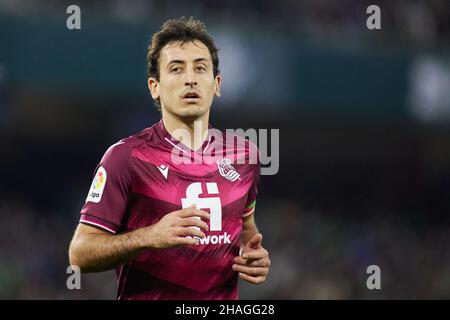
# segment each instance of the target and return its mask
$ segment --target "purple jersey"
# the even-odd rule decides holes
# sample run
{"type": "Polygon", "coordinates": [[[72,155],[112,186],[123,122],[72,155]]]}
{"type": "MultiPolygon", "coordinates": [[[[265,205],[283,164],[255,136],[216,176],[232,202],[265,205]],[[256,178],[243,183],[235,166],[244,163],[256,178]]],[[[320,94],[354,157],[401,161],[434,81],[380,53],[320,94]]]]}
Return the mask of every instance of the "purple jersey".
{"type": "Polygon", "coordinates": [[[118,299],[238,299],[237,281],[237,273],[232,270],[233,258],[239,254],[242,223],[254,213],[259,174],[258,151],[254,144],[238,136],[215,134],[220,132],[210,128],[208,136],[201,148],[195,152],[174,139],[166,130],[162,121],[111,146],[106,152],[96,169],[94,179],[81,214],[80,222],[106,230],[112,233],[123,233],[156,223],[166,214],[196,204],[197,208],[210,212],[209,231],[205,231],[206,237],[200,244],[167,249],[152,249],[146,250],[116,270],[118,278],[118,299]]]}

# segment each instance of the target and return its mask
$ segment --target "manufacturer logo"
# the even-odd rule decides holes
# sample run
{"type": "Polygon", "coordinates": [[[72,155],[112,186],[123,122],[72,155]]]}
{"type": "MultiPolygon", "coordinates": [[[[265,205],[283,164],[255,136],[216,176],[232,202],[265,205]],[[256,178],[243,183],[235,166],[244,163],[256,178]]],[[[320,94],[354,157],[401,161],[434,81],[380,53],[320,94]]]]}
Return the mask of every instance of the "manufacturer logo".
{"type": "Polygon", "coordinates": [[[168,172],[169,168],[170,167],[168,167],[164,165],[159,165],[161,166],[156,166],[161,173],[167,181],[168,172]]]}

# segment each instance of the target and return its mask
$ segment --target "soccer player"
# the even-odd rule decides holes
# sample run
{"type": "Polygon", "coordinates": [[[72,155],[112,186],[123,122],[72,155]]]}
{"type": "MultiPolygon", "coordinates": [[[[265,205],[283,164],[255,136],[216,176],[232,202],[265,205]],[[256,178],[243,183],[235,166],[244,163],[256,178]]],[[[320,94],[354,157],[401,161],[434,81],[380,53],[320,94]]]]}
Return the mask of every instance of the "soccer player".
{"type": "Polygon", "coordinates": [[[98,165],[69,250],[70,264],[79,266],[82,272],[99,272],[115,268],[118,278],[117,299],[238,299],[238,277],[255,285],[264,282],[269,270],[270,262],[267,250],[262,247],[262,237],[255,224],[254,215],[259,175],[259,161],[249,161],[258,150],[254,144],[244,138],[217,134],[209,125],[210,110],[214,95],[220,96],[221,77],[219,73],[217,47],[201,21],[182,18],[165,22],[160,31],[154,34],[148,49],[148,88],[163,118],[151,127],[113,144],[106,152],[98,165]],[[190,133],[183,136],[179,132],[190,133]]]}

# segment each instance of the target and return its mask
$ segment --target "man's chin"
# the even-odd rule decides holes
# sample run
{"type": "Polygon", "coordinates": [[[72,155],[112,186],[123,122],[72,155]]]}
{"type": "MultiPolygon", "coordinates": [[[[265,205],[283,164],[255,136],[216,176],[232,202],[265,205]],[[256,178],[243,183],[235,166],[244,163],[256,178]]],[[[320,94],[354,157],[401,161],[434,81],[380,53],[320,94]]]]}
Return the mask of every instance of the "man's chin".
{"type": "Polygon", "coordinates": [[[207,110],[203,107],[198,105],[188,105],[182,107],[178,110],[177,111],[178,116],[183,117],[196,118],[201,116],[205,114],[207,110]]]}

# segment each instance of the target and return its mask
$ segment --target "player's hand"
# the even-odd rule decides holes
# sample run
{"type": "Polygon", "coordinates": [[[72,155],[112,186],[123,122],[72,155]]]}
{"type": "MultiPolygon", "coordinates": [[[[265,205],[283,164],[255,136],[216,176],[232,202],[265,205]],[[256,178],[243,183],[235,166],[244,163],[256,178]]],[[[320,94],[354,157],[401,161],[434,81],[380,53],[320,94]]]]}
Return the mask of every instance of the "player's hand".
{"type": "Polygon", "coordinates": [[[208,212],[197,209],[194,204],[191,207],[176,211],[167,214],[156,223],[144,229],[144,233],[146,233],[146,246],[149,248],[157,248],[161,249],[185,245],[194,245],[199,243],[199,238],[204,238],[205,236],[201,229],[208,231],[209,227],[202,219],[210,220],[210,215],[208,212]]]}
{"type": "Polygon", "coordinates": [[[248,241],[242,251],[240,256],[235,257],[234,261],[233,270],[239,273],[240,278],[254,284],[260,284],[265,281],[269,271],[270,263],[269,255],[267,250],[262,247],[262,233],[257,233],[248,241]]]}

